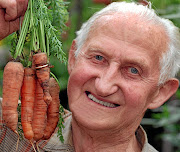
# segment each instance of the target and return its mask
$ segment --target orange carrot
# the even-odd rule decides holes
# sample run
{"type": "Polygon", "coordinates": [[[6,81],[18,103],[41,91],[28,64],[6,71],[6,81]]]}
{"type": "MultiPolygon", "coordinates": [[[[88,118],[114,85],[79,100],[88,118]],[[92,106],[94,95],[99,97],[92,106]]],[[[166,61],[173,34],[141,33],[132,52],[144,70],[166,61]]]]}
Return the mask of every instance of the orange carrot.
{"type": "Polygon", "coordinates": [[[49,83],[50,73],[50,69],[47,63],[47,57],[46,53],[39,52],[41,53],[38,53],[34,55],[33,56],[33,61],[35,65],[36,70],[36,74],[39,82],[40,82],[41,87],[43,88],[44,96],[44,100],[48,105],[52,100],[52,99],[49,93],[49,83]]]}
{"type": "Polygon", "coordinates": [[[47,114],[47,105],[44,101],[43,96],[43,90],[39,83],[39,81],[37,81],[36,88],[35,97],[34,110],[32,126],[34,134],[34,140],[38,141],[39,140],[43,137],[45,127],[46,123],[47,116],[46,112],[47,114]]]}
{"type": "Polygon", "coordinates": [[[3,120],[10,129],[17,133],[16,129],[17,127],[18,120],[18,116],[17,109],[20,92],[23,80],[24,72],[24,70],[23,65],[19,62],[8,62],[4,69],[3,78],[3,99],[2,103],[3,115],[3,120]]]}
{"type": "Polygon", "coordinates": [[[33,112],[35,96],[36,83],[35,72],[36,71],[31,68],[25,68],[24,71],[24,76],[23,83],[21,91],[21,122],[25,138],[29,140],[33,139],[34,135],[33,131],[32,130],[32,126],[33,112]]]}
{"type": "Polygon", "coordinates": [[[60,103],[59,96],[60,88],[58,84],[54,78],[50,78],[49,84],[50,86],[50,94],[52,98],[52,100],[48,107],[47,118],[47,122],[46,127],[44,133],[44,139],[49,139],[53,132],[54,132],[59,120],[59,109],[60,103]]]}

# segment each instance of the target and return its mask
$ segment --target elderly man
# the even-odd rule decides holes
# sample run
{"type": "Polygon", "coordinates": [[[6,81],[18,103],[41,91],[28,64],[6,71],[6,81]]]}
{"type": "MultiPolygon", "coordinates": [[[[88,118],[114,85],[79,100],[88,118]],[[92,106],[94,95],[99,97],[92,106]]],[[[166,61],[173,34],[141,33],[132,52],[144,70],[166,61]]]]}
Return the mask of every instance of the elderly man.
{"type": "MultiPolygon", "coordinates": [[[[145,130],[139,125],[147,109],[153,109],[159,107],[171,97],[176,91],[179,85],[179,81],[174,78],[179,69],[180,61],[180,35],[178,29],[169,21],[161,18],[156,15],[153,10],[147,7],[133,3],[117,2],[109,5],[91,17],[82,27],[77,33],[77,37],[72,43],[69,54],[68,67],[69,74],[68,91],[69,106],[72,113],[68,112],[65,116],[64,143],[59,142],[56,134],[53,135],[49,141],[40,141],[39,146],[42,151],[64,151],[89,152],[156,152],[156,150],[148,143],[145,130]]],[[[10,147],[15,149],[17,137],[8,129],[4,127],[1,134],[1,141],[0,149],[6,151],[10,147]]],[[[25,150],[33,150],[28,141],[22,140],[18,149],[25,150]]],[[[16,7],[19,9],[24,10],[24,7],[16,7]]]]}

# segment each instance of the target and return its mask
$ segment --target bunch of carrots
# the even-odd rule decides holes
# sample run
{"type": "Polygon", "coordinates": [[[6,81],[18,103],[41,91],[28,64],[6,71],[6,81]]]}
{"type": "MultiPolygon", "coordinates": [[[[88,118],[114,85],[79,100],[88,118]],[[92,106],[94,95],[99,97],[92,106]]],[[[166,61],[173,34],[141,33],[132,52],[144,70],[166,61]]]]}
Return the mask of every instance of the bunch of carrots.
{"type": "Polygon", "coordinates": [[[17,108],[18,107],[19,95],[21,98],[21,122],[23,131],[25,138],[31,141],[36,140],[34,141],[38,141],[41,139],[49,139],[56,127],[58,123],[59,119],[59,105],[60,107],[59,94],[60,89],[56,80],[52,76],[50,79],[50,68],[47,62],[47,55],[41,52],[33,55],[33,63],[32,67],[28,67],[24,68],[20,62],[14,62],[12,61],[8,62],[4,69],[3,78],[3,99],[2,103],[3,113],[3,120],[6,125],[17,134],[18,113],[17,108]]]}
{"type": "Polygon", "coordinates": [[[12,58],[15,60],[8,62],[4,69],[3,78],[3,99],[2,103],[3,113],[3,121],[11,130],[18,134],[17,128],[18,122],[18,110],[17,112],[19,98],[21,102],[21,121],[24,137],[32,143],[34,141],[38,141],[41,139],[49,139],[58,125],[58,136],[63,143],[62,129],[63,127],[61,113],[63,110],[59,100],[59,93],[60,89],[58,81],[54,74],[50,72],[50,56],[53,55],[66,64],[66,59],[65,54],[62,50],[62,44],[58,37],[62,33],[58,32],[63,30],[64,23],[68,20],[66,12],[65,2],[62,0],[55,0],[51,1],[45,0],[29,0],[28,7],[24,17],[23,22],[20,26],[20,30],[14,34],[13,42],[11,52],[12,58]],[[58,23],[60,29],[55,28],[52,23],[58,23]],[[51,74],[54,77],[50,77],[51,74]]]}

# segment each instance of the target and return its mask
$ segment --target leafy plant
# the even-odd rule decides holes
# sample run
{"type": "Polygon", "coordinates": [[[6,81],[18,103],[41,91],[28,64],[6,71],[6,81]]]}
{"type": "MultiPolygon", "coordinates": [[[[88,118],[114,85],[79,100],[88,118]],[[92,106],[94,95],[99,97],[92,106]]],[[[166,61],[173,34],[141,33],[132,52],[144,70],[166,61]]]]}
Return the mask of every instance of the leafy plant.
{"type": "MultiPolygon", "coordinates": [[[[31,67],[32,65],[32,56],[36,53],[40,52],[44,52],[47,54],[48,58],[48,64],[50,64],[50,56],[53,56],[57,58],[57,60],[62,61],[60,62],[66,63],[66,54],[63,52],[62,47],[62,43],[60,39],[60,35],[65,27],[65,23],[68,18],[67,11],[65,5],[66,3],[61,0],[53,0],[49,1],[37,0],[29,0],[28,7],[24,17],[22,27],[20,27],[20,31],[18,31],[14,34],[12,46],[11,51],[12,58],[16,60],[18,59],[22,63],[24,67],[31,67]],[[57,24],[59,24],[58,28],[57,24]],[[57,25],[52,25],[55,24],[57,25]]],[[[63,142],[62,129],[64,128],[62,114],[63,112],[62,107],[60,110],[58,127],[59,127],[58,135],[60,140],[63,142]]],[[[59,84],[59,82],[55,75],[51,72],[51,74],[56,80],[59,84]]]]}
{"type": "Polygon", "coordinates": [[[56,56],[58,60],[62,61],[62,62],[66,63],[66,59],[65,54],[62,50],[62,44],[57,35],[61,33],[63,29],[65,20],[60,20],[63,18],[56,18],[52,16],[58,14],[56,13],[63,14],[60,12],[56,10],[63,6],[62,5],[63,3],[58,0],[57,0],[52,3],[48,3],[48,7],[47,7],[43,1],[44,0],[29,0],[28,8],[25,14],[22,27],[20,33],[16,33],[15,38],[14,36],[13,42],[14,42],[18,43],[12,45],[17,47],[12,47],[11,52],[13,58],[16,59],[19,57],[24,65],[25,66],[30,66],[31,62],[32,54],[41,50],[41,52],[45,52],[49,58],[51,54],[52,55],[56,56]],[[53,26],[52,22],[56,23],[60,23],[59,30],[58,30],[53,26]],[[23,51],[24,45],[25,47],[28,42],[29,49],[23,51]],[[47,8],[51,6],[52,4],[51,10],[47,8]],[[54,5],[58,6],[60,7],[55,7],[54,5]]]}

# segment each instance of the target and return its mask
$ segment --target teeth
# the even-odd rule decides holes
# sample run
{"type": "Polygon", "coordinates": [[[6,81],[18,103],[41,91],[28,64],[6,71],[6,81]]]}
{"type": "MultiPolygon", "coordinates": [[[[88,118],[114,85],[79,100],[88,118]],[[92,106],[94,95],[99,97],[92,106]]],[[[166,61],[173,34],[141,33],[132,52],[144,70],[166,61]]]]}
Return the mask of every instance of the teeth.
{"type": "Polygon", "coordinates": [[[88,94],[88,96],[91,100],[104,106],[112,108],[116,107],[116,105],[111,103],[106,102],[99,100],[92,95],[93,94],[88,94]]]}

